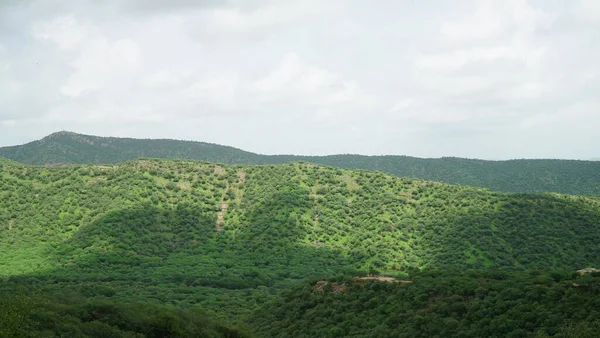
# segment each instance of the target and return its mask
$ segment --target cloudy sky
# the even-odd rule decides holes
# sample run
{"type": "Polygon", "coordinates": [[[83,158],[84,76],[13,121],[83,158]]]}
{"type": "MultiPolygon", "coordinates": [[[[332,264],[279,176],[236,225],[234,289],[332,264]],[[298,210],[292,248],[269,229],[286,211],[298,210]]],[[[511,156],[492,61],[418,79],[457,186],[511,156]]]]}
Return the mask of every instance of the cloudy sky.
{"type": "Polygon", "coordinates": [[[104,0],[2,0],[0,4],[0,146],[25,143],[61,129],[95,135],[196,140],[229,145],[260,153],[330,154],[334,153],[403,154],[424,157],[454,156],[491,159],[526,158],[600,158],[600,1],[594,0],[405,0],[104,0]]]}

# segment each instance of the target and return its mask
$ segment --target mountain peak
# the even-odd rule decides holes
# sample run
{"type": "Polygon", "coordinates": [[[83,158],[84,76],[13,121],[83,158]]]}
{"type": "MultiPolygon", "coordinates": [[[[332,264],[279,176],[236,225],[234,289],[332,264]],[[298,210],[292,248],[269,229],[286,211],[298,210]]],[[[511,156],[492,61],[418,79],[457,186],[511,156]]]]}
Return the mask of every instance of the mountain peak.
{"type": "Polygon", "coordinates": [[[85,143],[93,145],[97,137],[87,135],[79,134],[74,132],[66,131],[58,131],[47,136],[40,141],[42,142],[55,141],[72,143],[70,142],[81,143],[85,143]]]}
{"type": "Polygon", "coordinates": [[[62,131],[55,132],[43,138],[44,139],[50,139],[63,136],[73,136],[77,135],[76,133],[69,131],[62,130],[62,131]]]}

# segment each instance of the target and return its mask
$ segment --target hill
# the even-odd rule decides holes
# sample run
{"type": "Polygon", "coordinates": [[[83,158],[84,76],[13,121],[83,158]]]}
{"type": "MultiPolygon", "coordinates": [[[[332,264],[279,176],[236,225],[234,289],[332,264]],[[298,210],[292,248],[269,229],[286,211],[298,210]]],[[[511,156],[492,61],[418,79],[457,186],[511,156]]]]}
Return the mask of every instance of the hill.
{"type": "Polygon", "coordinates": [[[101,137],[78,134],[64,131],[52,134],[40,140],[31,142],[23,145],[0,148],[0,156],[9,159],[26,164],[41,165],[82,164],[113,164],[132,160],[142,157],[173,159],[186,159],[225,163],[258,164],[260,156],[231,147],[223,146],[209,143],[171,140],[134,139],[128,138],[101,137]]]}
{"type": "Polygon", "coordinates": [[[247,324],[246,318],[263,304],[278,298],[279,292],[308,279],[375,273],[404,277],[415,269],[502,269],[506,271],[540,269],[576,269],[600,266],[600,199],[551,194],[540,195],[495,193],[482,189],[402,178],[377,172],[353,171],[304,163],[256,166],[226,165],[186,161],[140,160],[114,165],[83,165],[48,167],[28,166],[4,160],[0,164],[0,271],[7,283],[36,288],[52,294],[66,290],[88,297],[202,308],[211,317],[238,325],[247,324]]]}
{"type": "Polygon", "coordinates": [[[302,161],[348,169],[376,170],[402,177],[406,177],[487,188],[494,191],[539,193],[544,192],[552,192],[575,195],[600,196],[600,162],[568,160],[524,160],[490,161],[456,158],[425,159],[406,156],[371,156],[349,155],[313,156],[274,155],[261,155],[226,146],[199,142],[168,140],[149,140],[103,137],[83,135],[67,132],[59,132],[51,135],[41,140],[18,146],[0,148],[0,156],[26,164],[53,165],[69,163],[80,164],[113,164],[136,159],[140,157],[195,160],[232,164],[254,165],[259,164],[279,164],[297,161],[302,161]]]}

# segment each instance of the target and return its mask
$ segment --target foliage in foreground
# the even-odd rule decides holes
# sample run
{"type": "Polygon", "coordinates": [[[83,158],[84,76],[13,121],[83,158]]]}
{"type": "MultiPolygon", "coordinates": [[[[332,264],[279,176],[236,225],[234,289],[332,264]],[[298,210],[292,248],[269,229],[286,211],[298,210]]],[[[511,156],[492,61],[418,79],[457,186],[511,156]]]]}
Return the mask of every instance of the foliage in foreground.
{"type": "Polygon", "coordinates": [[[26,337],[38,338],[65,337],[128,337],[132,338],[155,337],[226,337],[230,338],[247,337],[244,333],[227,327],[214,321],[198,308],[187,309],[143,303],[128,303],[118,302],[108,299],[96,299],[92,300],[73,294],[29,294],[13,289],[5,290],[0,295],[0,337],[9,337],[13,338],[26,337]]]}
{"type": "Polygon", "coordinates": [[[519,273],[470,271],[466,272],[431,272],[415,273],[412,284],[390,284],[382,282],[358,282],[351,279],[332,280],[323,288],[317,288],[315,283],[299,286],[283,292],[281,297],[265,305],[252,316],[251,321],[264,337],[487,337],[597,337],[600,326],[600,277],[582,276],[568,272],[533,272],[519,273]]]}
{"type": "MultiPolygon", "coordinates": [[[[485,271],[464,271],[411,271],[410,283],[390,283],[375,281],[358,281],[351,277],[340,277],[323,281],[315,281],[290,288],[256,310],[246,321],[246,332],[253,332],[258,337],[480,337],[596,338],[600,323],[600,274],[583,276],[567,271],[535,271],[523,272],[485,271]]],[[[19,292],[15,294],[12,286],[4,284],[0,299],[0,337],[248,337],[247,333],[224,326],[207,317],[200,306],[185,308],[136,302],[132,303],[119,302],[105,297],[89,299],[74,294],[64,293],[29,295],[19,292]]]]}

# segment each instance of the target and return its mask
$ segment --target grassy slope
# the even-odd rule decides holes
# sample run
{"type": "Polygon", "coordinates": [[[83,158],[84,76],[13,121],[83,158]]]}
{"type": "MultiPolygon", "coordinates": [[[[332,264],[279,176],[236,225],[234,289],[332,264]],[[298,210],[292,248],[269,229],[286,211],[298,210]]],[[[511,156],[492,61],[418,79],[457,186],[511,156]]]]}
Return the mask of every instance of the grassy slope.
{"type": "Polygon", "coordinates": [[[256,154],[229,147],[206,143],[170,140],[147,140],[97,137],[64,132],[51,135],[41,140],[18,146],[0,148],[0,156],[28,164],[76,163],[118,163],[143,157],[198,160],[235,164],[278,164],[293,161],[304,161],[350,169],[377,170],[403,177],[409,177],[449,183],[483,187],[496,191],[537,193],[542,192],[552,192],[577,195],[591,195],[600,196],[600,162],[563,160],[531,160],[487,161],[455,158],[425,159],[403,156],[371,156],[349,155],[315,156],[269,156],[256,154]]]}
{"type": "Polygon", "coordinates": [[[273,299],[277,291],[295,285],[302,280],[371,271],[398,273],[413,268],[531,269],[535,268],[574,269],[600,265],[600,203],[598,199],[559,195],[516,195],[490,192],[482,189],[441,184],[364,171],[351,171],[302,163],[273,166],[233,166],[196,162],[153,160],[140,160],[112,166],[32,167],[4,161],[0,163],[0,273],[18,284],[37,285],[49,291],[71,289],[91,297],[111,295],[114,299],[140,299],[145,301],[203,307],[207,312],[238,322],[261,304],[273,299]],[[222,223],[217,227],[219,212],[223,212],[222,223]]]}

